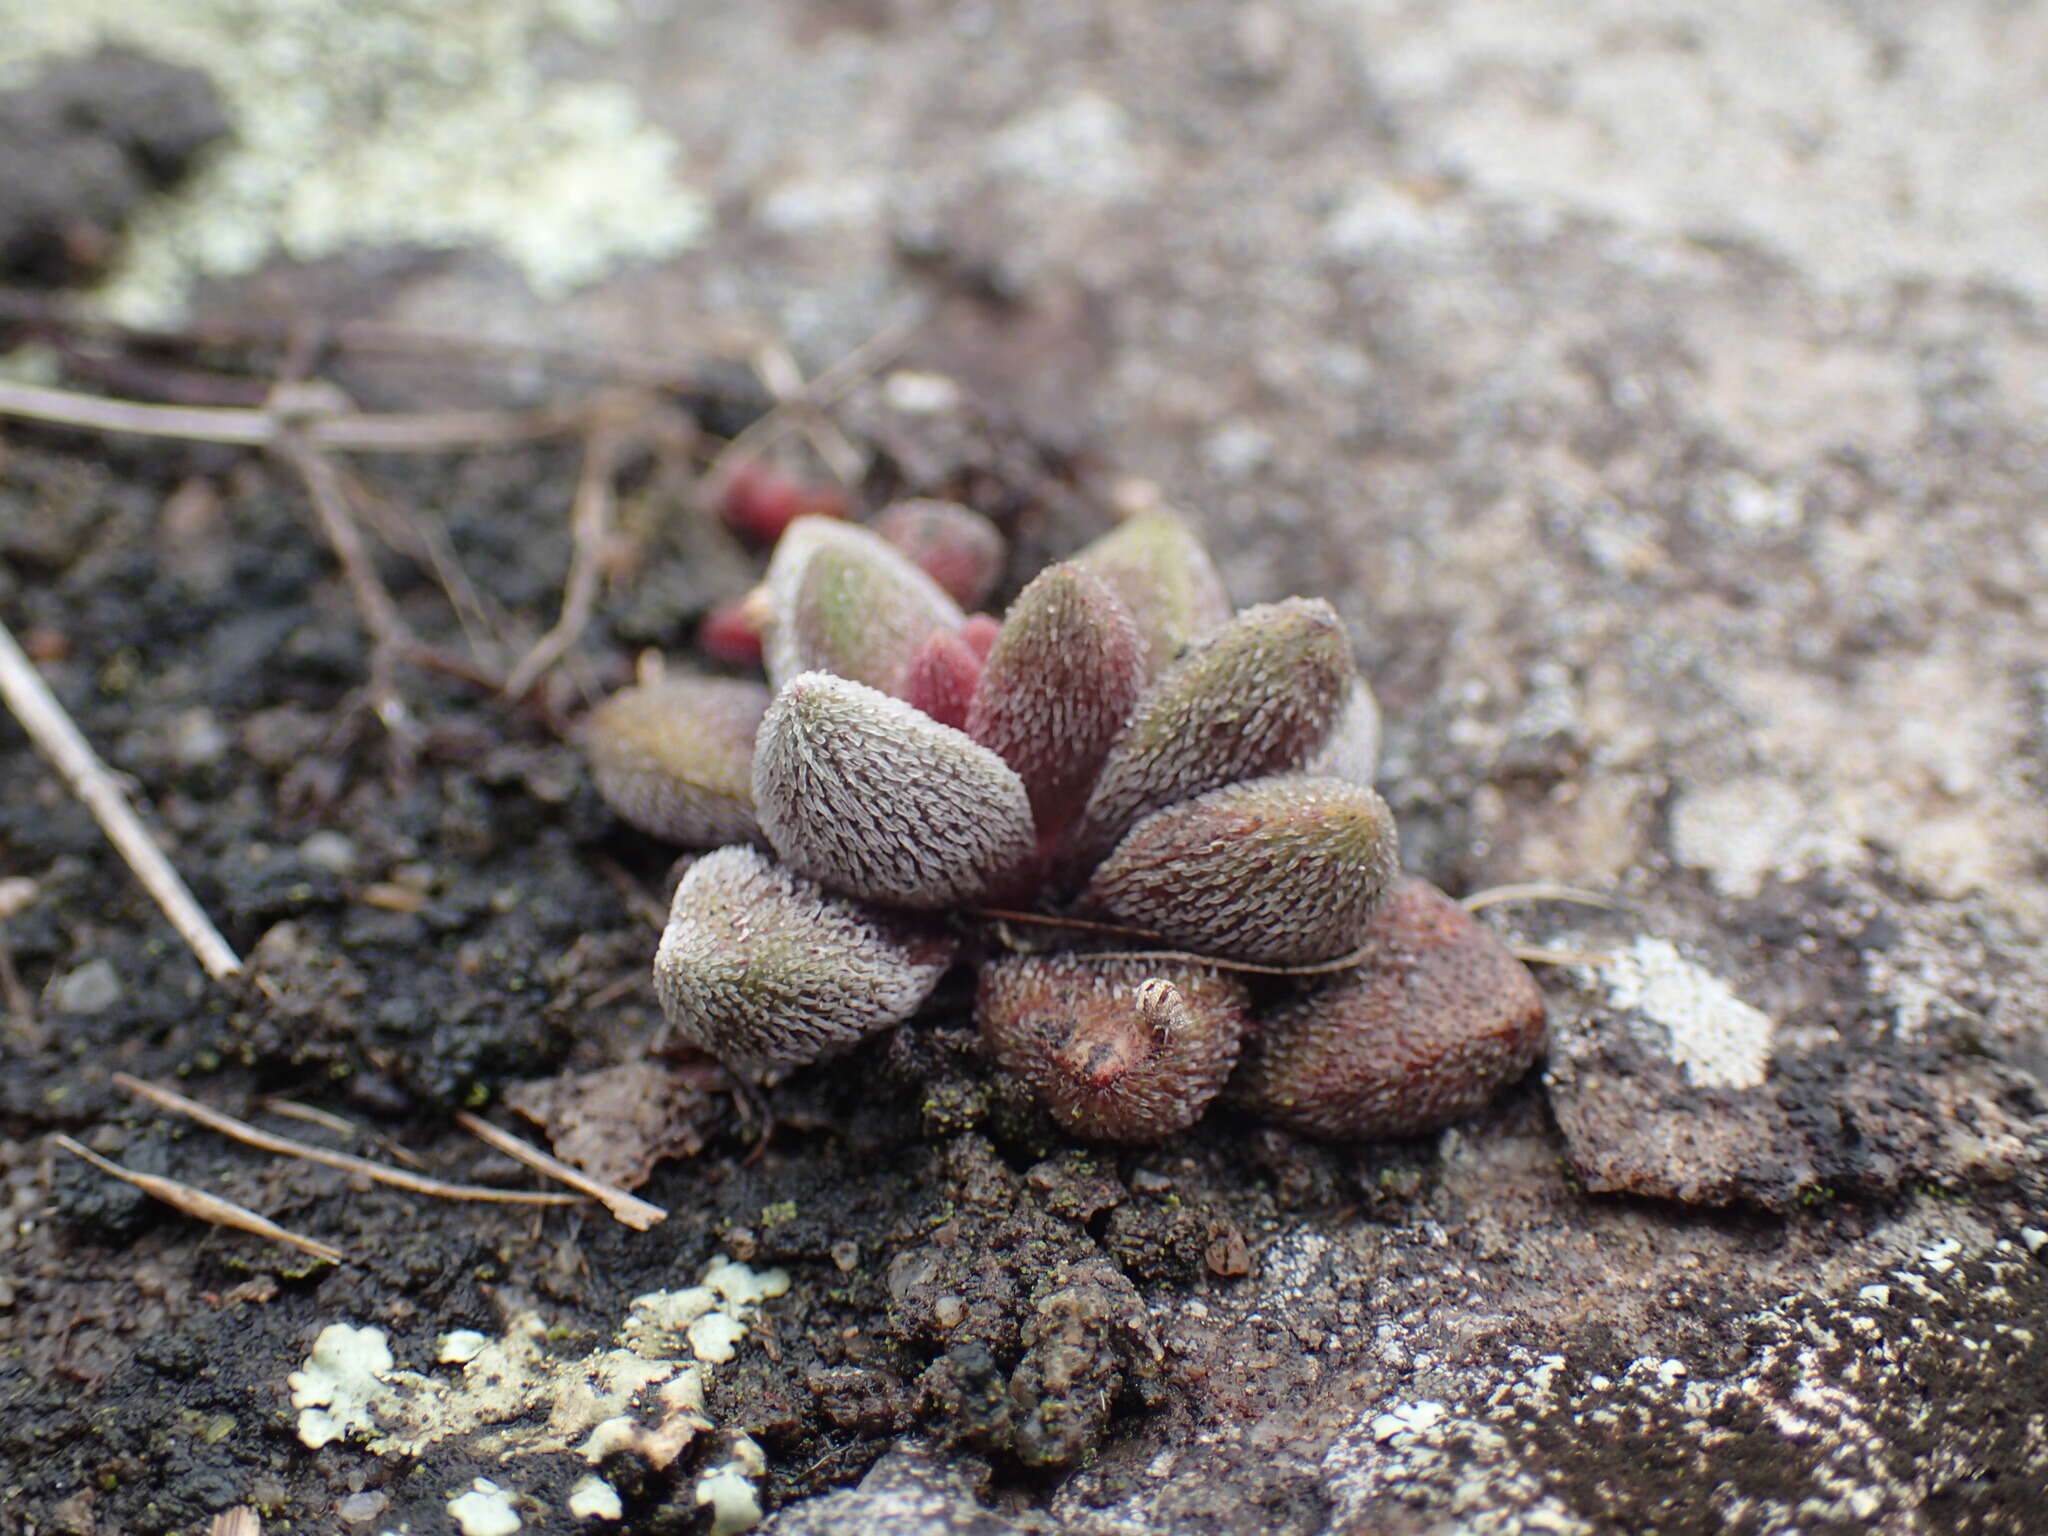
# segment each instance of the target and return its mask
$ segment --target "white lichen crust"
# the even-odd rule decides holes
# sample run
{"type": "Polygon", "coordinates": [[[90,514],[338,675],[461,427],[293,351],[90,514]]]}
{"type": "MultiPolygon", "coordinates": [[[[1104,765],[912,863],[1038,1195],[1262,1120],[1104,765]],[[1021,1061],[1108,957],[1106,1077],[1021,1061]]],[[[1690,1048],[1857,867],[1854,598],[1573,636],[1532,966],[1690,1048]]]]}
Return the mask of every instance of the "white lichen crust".
{"type": "Polygon", "coordinates": [[[787,865],[838,891],[888,905],[931,911],[974,902],[1013,884],[1034,859],[1036,844],[1029,799],[1018,775],[992,751],[899,700],[829,673],[809,671],[784,684],[762,722],[754,765],[754,793],[762,828],[787,865]]]}
{"type": "Polygon", "coordinates": [[[1083,899],[1107,915],[1199,953],[1263,964],[1292,965],[1336,959],[1359,946],[1385,889],[1398,873],[1398,845],[1391,811],[1374,791],[1342,779],[1290,775],[1243,781],[1156,812],[1138,823],[1097,871],[1083,899]]]}
{"type": "Polygon", "coordinates": [[[750,848],[729,846],[697,860],[679,884],[655,962],[656,990],[675,1038],[739,1068],[758,1071],[807,1063],[908,1018],[923,1003],[953,958],[954,942],[945,932],[907,917],[877,912],[831,893],[750,848]]]}
{"type": "Polygon", "coordinates": [[[1073,955],[1015,956],[983,966],[975,1011],[985,1045],[1001,1066],[1027,1083],[1063,1128],[1086,1139],[1150,1143],[1184,1129],[1198,1119],[1229,1077],[1248,1021],[1248,994],[1240,982],[1218,971],[1196,965],[1073,955]]]}

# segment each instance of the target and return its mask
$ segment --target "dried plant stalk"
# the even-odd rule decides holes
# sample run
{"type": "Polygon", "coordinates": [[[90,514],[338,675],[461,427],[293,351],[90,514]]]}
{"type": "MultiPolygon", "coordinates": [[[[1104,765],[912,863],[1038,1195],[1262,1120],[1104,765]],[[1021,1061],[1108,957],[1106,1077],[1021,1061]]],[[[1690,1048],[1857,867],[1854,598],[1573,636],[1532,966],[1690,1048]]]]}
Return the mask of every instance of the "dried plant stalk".
{"type": "Polygon", "coordinates": [[[579,1203],[575,1197],[551,1192],[513,1190],[452,1182],[395,1168],[363,1158],[266,1132],[167,1088],[116,1071],[111,1080],[119,1087],[163,1108],[181,1113],[248,1146],[365,1176],[386,1185],[440,1198],[501,1204],[558,1205],[579,1203]]]}
{"type": "Polygon", "coordinates": [[[217,1225],[229,1227],[287,1244],[331,1264],[341,1264],[345,1257],[338,1248],[288,1230],[242,1206],[173,1179],[135,1172],[99,1155],[64,1134],[54,1134],[53,1143],[113,1177],[122,1180],[189,1216],[217,1225]]]}
{"type": "Polygon", "coordinates": [[[223,982],[242,974],[241,960],[213,924],[128,803],[123,790],[92,749],[2,621],[0,624],[0,695],[30,737],[81,800],[210,977],[223,982]]]}
{"type": "Polygon", "coordinates": [[[665,1210],[616,1187],[599,1181],[473,1114],[457,1112],[457,1123],[487,1144],[531,1168],[556,1179],[602,1203],[616,1219],[635,1230],[643,1231],[668,1218],[665,1210]]]}

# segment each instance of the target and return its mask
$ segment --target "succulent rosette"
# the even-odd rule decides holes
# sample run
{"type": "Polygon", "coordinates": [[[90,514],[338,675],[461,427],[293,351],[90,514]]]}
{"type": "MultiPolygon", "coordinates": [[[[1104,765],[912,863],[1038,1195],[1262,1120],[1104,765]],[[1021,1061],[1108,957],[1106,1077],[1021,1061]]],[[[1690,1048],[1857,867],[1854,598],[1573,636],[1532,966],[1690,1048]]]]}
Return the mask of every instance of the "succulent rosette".
{"type": "Polygon", "coordinates": [[[1379,717],[1338,616],[1325,601],[1298,598],[1231,611],[1206,552],[1181,519],[1162,511],[1138,516],[1026,584],[1000,622],[962,609],[988,592],[1004,547],[994,527],[964,507],[925,501],[889,510],[871,528],[813,515],[790,522],[746,611],[758,630],[768,684],[677,674],[614,696],[592,714],[586,741],[597,788],[625,820],[675,842],[728,845],[696,862],[677,888],[655,975],[673,1040],[754,1073],[810,1063],[911,1018],[961,956],[978,965],[976,1015],[988,1053],[1075,1135],[1107,1141],[1152,1141],[1192,1124],[1238,1072],[1233,1098],[1260,1113],[1320,1136],[1412,1134],[1465,1114],[1530,1065],[1543,1025],[1534,981],[1498,940],[1429,886],[1401,880],[1394,818],[1373,788],[1379,717]]]}

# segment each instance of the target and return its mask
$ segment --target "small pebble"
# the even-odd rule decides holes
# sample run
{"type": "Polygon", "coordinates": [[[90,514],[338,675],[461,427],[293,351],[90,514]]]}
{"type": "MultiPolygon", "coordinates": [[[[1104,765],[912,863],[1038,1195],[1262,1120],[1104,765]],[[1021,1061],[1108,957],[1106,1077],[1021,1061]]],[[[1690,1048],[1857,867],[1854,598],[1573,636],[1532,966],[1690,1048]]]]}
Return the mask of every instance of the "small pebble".
{"type": "Polygon", "coordinates": [[[169,734],[169,747],[172,758],[180,767],[195,768],[210,766],[220,761],[227,751],[230,741],[229,733],[208,710],[192,709],[180,713],[172,722],[169,734]]]}
{"type": "Polygon", "coordinates": [[[338,876],[345,876],[353,872],[358,860],[358,852],[353,840],[340,833],[329,829],[312,833],[299,846],[300,857],[306,864],[338,876]]]}
{"type": "Polygon", "coordinates": [[[46,998],[56,1011],[76,1015],[98,1014],[120,1002],[122,992],[120,979],[111,962],[97,958],[53,981],[46,998]]]}
{"type": "Polygon", "coordinates": [[[380,1492],[364,1491],[349,1495],[338,1504],[336,1511],[338,1518],[347,1525],[364,1525],[375,1521],[388,1505],[388,1498],[380,1492]]]}

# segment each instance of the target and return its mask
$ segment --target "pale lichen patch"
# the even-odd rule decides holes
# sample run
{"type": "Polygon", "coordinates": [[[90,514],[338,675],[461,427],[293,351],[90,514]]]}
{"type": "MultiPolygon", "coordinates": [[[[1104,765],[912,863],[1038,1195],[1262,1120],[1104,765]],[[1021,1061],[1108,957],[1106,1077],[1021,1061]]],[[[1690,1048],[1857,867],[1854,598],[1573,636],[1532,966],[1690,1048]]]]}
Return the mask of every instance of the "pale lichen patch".
{"type": "Polygon", "coordinates": [[[299,1409],[298,1436],[310,1448],[316,1449],[355,1431],[374,1431],[378,1406],[387,1394],[384,1378],[394,1365],[385,1335],[380,1330],[335,1323],[322,1330],[301,1369],[287,1377],[293,1406],[299,1409]]]}
{"type": "Polygon", "coordinates": [[[1656,1027],[1663,1038],[1647,1042],[1676,1060],[1693,1086],[1744,1089],[1760,1086],[1769,1071],[1775,1027],[1772,1018],[1740,999],[1719,977],[1683,957],[1668,940],[1644,936],[1595,971],[1613,1005],[1656,1027]]]}
{"type": "MultiPolygon", "coordinates": [[[[546,1323],[532,1312],[513,1319],[500,1339],[463,1329],[436,1340],[436,1359],[461,1370],[430,1374],[398,1368],[383,1331],[337,1323],[322,1330],[302,1367],[288,1378],[302,1441],[312,1448],[352,1436],[374,1454],[418,1456],[439,1443],[460,1439],[476,1457],[503,1460],[535,1454],[576,1454],[593,1466],[626,1451],[657,1471],[674,1465],[715,1428],[706,1411],[705,1371],[732,1360],[764,1302],[787,1293],[791,1280],[782,1270],[758,1270],[718,1254],[705,1269],[700,1285],[637,1297],[611,1346],[571,1360],[548,1352],[546,1323]]],[[[699,1483],[700,1502],[712,1504],[715,1530],[738,1532],[759,1522],[761,1511],[752,1486],[767,1470],[758,1445],[737,1435],[699,1483]]],[[[449,1500],[449,1514],[465,1532],[509,1532],[520,1528],[513,1491],[480,1482],[449,1500]]],[[[617,1493],[593,1474],[578,1481],[570,1496],[571,1513],[587,1519],[621,1519],[617,1493]]]]}
{"type": "Polygon", "coordinates": [[[488,247],[507,259],[542,296],[555,297],[598,278],[623,261],[656,260],[697,242],[710,221],[706,200],[678,179],[679,144],[649,121],[634,95],[619,83],[571,76],[543,65],[549,40],[603,43],[619,34],[624,12],[611,0],[455,0],[426,6],[399,0],[187,0],[175,5],[136,5],[127,0],[78,0],[62,6],[13,6],[0,35],[0,82],[11,82],[46,57],[115,42],[207,71],[227,101],[236,134],[180,195],[144,210],[101,297],[111,310],[132,321],[175,318],[194,278],[246,274],[279,254],[305,262],[359,246],[488,247]]]}
{"type": "Polygon", "coordinates": [[[522,1522],[509,1492],[489,1479],[476,1478],[468,1490],[450,1499],[446,1508],[464,1536],[509,1536],[521,1528],[522,1522]]]}

